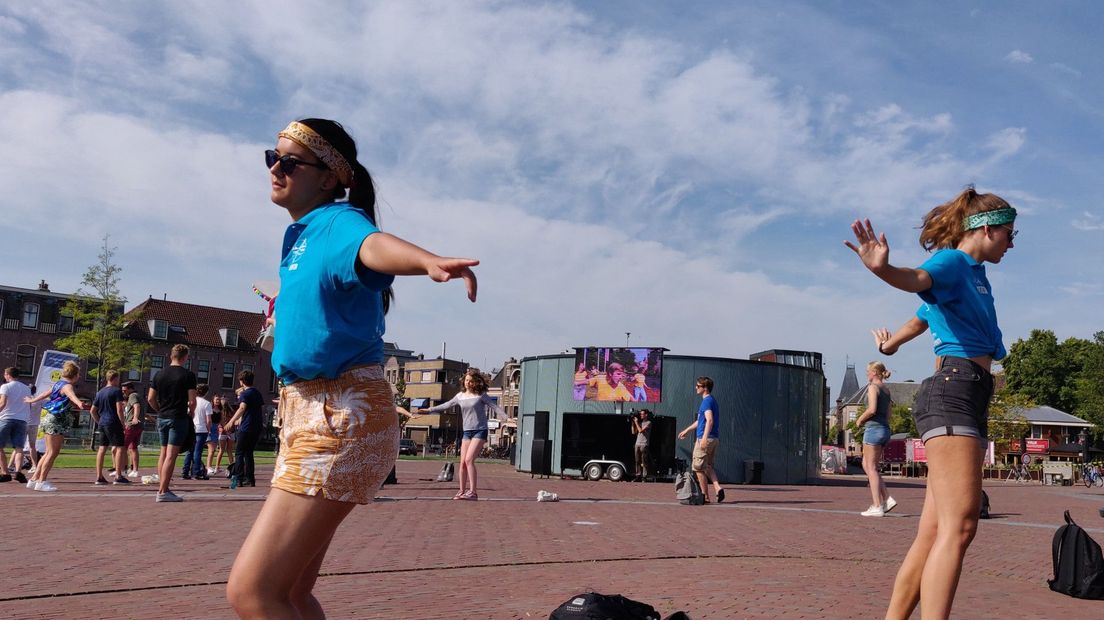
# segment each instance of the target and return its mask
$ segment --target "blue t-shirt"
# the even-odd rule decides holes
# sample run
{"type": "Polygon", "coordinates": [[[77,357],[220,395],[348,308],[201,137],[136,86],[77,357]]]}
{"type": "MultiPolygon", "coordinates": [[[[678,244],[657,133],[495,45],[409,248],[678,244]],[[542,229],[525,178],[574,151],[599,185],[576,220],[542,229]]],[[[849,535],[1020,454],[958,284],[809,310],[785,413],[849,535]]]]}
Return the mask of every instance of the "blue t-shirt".
{"type": "Polygon", "coordinates": [[[997,360],[1004,358],[1006,354],[997,320],[991,288],[986,276],[984,265],[975,261],[969,254],[956,249],[944,249],[938,251],[919,267],[931,276],[932,287],[918,294],[927,305],[924,313],[935,340],[935,354],[941,356],[970,357],[988,355],[997,360]]]}
{"type": "Polygon", "coordinates": [[[263,411],[264,399],[259,390],[253,387],[248,387],[239,394],[239,402],[245,404],[246,408],[239,422],[239,428],[242,433],[260,432],[263,420],[263,411]]]}
{"type": "Polygon", "coordinates": [[[716,399],[710,394],[703,397],[699,410],[697,418],[697,422],[696,435],[697,439],[703,438],[706,422],[705,412],[708,410],[712,411],[712,426],[710,430],[709,438],[714,439],[719,438],[719,408],[716,399]]]}
{"type": "Polygon", "coordinates": [[[98,422],[98,426],[102,427],[121,426],[117,411],[116,404],[124,401],[124,398],[120,387],[108,385],[98,391],[95,396],[93,402],[93,406],[96,407],[99,418],[98,422]]]}
{"type": "Polygon", "coordinates": [[[273,368],[284,383],[321,378],[335,378],[348,368],[382,362],[385,325],[382,304],[382,294],[393,282],[394,276],[365,269],[358,259],[359,248],[366,237],[379,231],[363,211],[345,203],[331,203],[317,208],[289,226],[285,234],[280,271],[280,291],[275,304],[275,339],[272,360],[273,368]]]}

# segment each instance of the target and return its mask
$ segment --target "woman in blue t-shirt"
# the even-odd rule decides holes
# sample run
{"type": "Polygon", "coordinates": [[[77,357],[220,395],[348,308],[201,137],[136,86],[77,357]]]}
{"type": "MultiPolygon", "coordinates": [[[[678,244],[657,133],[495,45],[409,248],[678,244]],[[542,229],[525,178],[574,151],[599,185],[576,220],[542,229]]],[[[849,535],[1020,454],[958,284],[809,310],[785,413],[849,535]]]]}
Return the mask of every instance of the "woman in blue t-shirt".
{"type": "Polygon", "coordinates": [[[984,263],[999,263],[1014,242],[1016,210],[995,194],[979,194],[970,186],[953,200],[935,208],[924,216],[920,237],[922,247],[936,252],[919,268],[894,267],[889,262],[889,247],[884,233],[876,235],[869,219],[851,224],[858,245],[844,241],[870,271],[895,288],[918,294],[927,305],[924,318],[937,338],[934,352],[938,357],[937,372],[920,385],[913,412],[918,431],[925,443],[928,466],[927,490],[917,535],[897,575],[887,618],[907,618],[919,601],[926,617],[945,618],[949,616],[966,551],[976,532],[981,500],[981,464],[987,439],[988,406],[993,387],[991,363],[1004,357],[1005,351],[984,263]]]}
{"type": "Polygon", "coordinates": [[[292,123],[278,134],[275,148],[264,153],[270,176],[272,202],[287,210],[293,222],[285,232],[280,267],[281,288],[274,307],[275,330],[272,365],[284,386],[280,393],[281,447],[274,471],[271,491],[237,557],[229,577],[227,595],[236,612],[244,618],[320,617],[324,615],[311,590],[336,528],[357,503],[369,503],[397,460],[399,428],[390,386],[382,372],[384,319],[392,296],[390,286],[396,275],[427,275],[437,283],[462,278],[472,302],[476,296],[475,259],[440,257],[401,239],[378,231],[373,179],[357,159],[357,145],[340,124],[330,120],[306,119],[292,123]]]}

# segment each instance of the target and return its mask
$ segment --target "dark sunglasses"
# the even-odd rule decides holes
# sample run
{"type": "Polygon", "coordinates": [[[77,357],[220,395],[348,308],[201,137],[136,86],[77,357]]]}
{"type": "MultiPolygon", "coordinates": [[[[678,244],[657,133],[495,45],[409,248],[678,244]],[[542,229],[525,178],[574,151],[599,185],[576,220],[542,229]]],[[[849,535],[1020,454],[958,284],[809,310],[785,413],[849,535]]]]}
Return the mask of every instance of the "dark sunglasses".
{"type": "Polygon", "coordinates": [[[290,155],[286,155],[280,156],[275,150],[265,150],[265,156],[266,166],[270,169],[279,161],[281,172],[285,175],[291,175],[298,165],[314,167],[319,169],[328,170],[327,166],[321,163],[312,163],[294,158],[290,155]]]}
{"type": "Polygon", "coordinates": [[[1009,232],[1009,241],[1013,241],[1020,231],[1018,229],[1014,229],[1011,225],[1001,225],[1002,228],[1006,228],[1009,232]]]}

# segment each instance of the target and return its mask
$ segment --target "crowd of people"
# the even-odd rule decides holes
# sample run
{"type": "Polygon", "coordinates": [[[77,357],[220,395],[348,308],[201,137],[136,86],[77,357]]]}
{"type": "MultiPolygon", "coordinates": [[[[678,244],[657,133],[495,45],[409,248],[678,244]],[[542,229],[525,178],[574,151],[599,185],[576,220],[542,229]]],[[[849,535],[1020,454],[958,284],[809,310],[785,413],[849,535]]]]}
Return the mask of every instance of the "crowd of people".
{"type": "Polygon", "coordinates": [[[208,401],[209,385],[196,383],[196,375],[185,367],[189,352],[187,345],[174,345],[169,367],[155,375],[147,399],[149,410],[156,414],[160,449],[157,467],[150,476],[140,476],[140,449],[146,422],[143,404],[132,382],[121,382],[119,373],[111,369],[104,374],[105,384],[88,405],[76,396],[73,385],[81,378],[79,365],[71,361],[65,362],[53,387],[34,397],[30,387],[21,382],[17,368],[6,368],[0,392],[0,462],[6,466],[0,482],[16,480],[32,491],[53,492],[58,488],[48,479],[67,435],[72,433],[70,410],[87,411],[95,428],[96,451],[93,469],[93,485],[128,485],[138,479],[158,485],[157,502],[178,502],[183,500],[169,489],[178,456],[184,452],[182,478],[204,480],[221,472],[224,457],[231,488],[255,485],[254,451],[261,434],[264,397],[253,386],[253,372],[246,370],[238,374],[237,407],[232,407],[229,399],[218,395],[208,401]],[[105,460],[110,450],[111,468],[105,472],[105,460]],[[10,460],[5,453],[9,446],[12,450],[10,460]],[[40,456],[38,445],[45,447],[40,456]]]}

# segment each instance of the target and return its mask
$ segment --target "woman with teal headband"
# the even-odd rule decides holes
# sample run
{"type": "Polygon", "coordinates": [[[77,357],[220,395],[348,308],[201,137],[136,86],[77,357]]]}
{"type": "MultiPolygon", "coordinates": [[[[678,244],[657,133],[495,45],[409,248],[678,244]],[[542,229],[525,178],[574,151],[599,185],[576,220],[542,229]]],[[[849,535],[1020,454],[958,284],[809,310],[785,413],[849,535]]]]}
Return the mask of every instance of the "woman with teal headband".
{"type": "Polygon", "coordinates": [[[995,194],[979,194],[970,186],[953,200],[935,208],[924,216],[919,243],[934,254],[918,268],[895,267],[889,263],[889,247],[884,233],[876,235],[869,219],[851,224],[858,245],[845,241],[871,272],[895,288],[918,294],[927,305],[925,316],[934,333],[941,334],[934,351],[938,358],[936,373],[921,384],[913,410],[917,430],[925,444],[928,464],[927,492],[915,539],[898,572],[886,618],[908,618],[919,602],[923,619],[949,617],[965,554],[976,532],[981,498],[981,463],[987,443],[988,406],[992,393],[991,363],[1006,354],[997,322],[991,287],[985,273],[984,262],[997,264],[1014,244],[1016,210],[995,194]]]}

